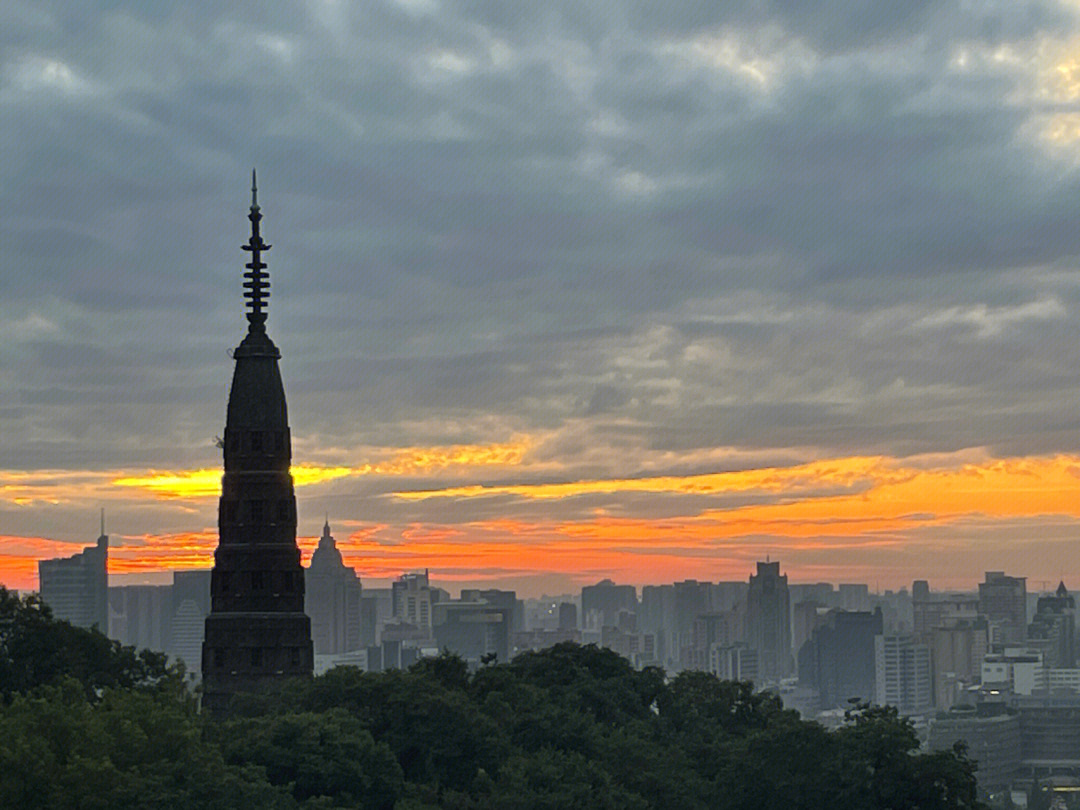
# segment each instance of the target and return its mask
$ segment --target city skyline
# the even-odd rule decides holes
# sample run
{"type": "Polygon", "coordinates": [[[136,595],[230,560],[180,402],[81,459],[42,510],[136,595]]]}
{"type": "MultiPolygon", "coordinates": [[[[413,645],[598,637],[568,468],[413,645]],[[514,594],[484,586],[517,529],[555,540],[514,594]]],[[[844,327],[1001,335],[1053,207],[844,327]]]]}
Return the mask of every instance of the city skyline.
{"type": "Polygon", "coordinates": [[[108,512],[110,571],[119,576],[209,567],[215,543],[228,348],[237,343],[246,174],[258,165],[266,236],[275,246],[273,329],[290,398],[301,547],[307,560],[328,514],[346,564],[374,581],[422,568],[453,586],[509,586],[524,595],[566,592],[608,577],[620,583],[742,580],[769,555],[794,582],[863,582],[893,589],[927,577],[935,589],[973,586],[987,569],[1073,586],[1080,578],[1080,420],[1080,8],[1068,3],[1013,3],[958,10],[941,2],[852,16],[836,3],[815,14],[730,4],[664,13],[587,3],[538,9],[415,1],[350,7],[328,3],[280,12],[253,4],[227,11],[15,2],[0,73],[6,155],[0,165],[5,265],[0,294],[0,584],[32,589],[38,559],[67,556],[92,542],[100,506],[108,512]]]}

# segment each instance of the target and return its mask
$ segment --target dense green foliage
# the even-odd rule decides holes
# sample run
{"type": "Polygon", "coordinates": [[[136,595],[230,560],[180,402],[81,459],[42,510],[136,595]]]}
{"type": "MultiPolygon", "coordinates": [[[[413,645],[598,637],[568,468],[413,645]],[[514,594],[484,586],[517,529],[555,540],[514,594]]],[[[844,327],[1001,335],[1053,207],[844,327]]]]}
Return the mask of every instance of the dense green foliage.
{"type": "Polygon", "coordinates": [[[918,810],[977,807],[971,763],[955,753],[920,754],[911,727],[890,710],[862,709],[834,733],[783,710],[775,697],[701,673],[684,673],[668,681],[659,669],[634,670],[612,651],[566,644],[470,672],[453,655],[423,661],[410,670],[371,674],[341,667],[320,678],[290,682],[276,692],[237,699],[229,719],[216,721],[199,714],[180,672],[164,670],[158,658],[139,656],[94,634],[53,621],[34,600],[18,600],[0,589],[0,807],[85,808],[332,808],[523,810],[686,808],[918,810]],[[70,642],[62,655],[57,638],[70,642]]]}
{"type": "Polygon", "coordinates": [[[61,677],[75,678],[91,694],[107,687],[130,688],[154,684],[166,675],[166,658],[163,654],[126,648],[97,632],[90,632],[52,618],[49,608],[35,595],[20,598],[0,585],[0,699],[7,703],[14,694],[23,693],[36,686],[52,683],[61,677]]]}

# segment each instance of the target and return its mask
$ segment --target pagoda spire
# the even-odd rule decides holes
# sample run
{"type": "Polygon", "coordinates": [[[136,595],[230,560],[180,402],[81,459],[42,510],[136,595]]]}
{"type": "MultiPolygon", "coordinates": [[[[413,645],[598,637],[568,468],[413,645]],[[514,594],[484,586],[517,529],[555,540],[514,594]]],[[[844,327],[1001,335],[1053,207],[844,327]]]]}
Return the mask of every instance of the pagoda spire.
{"type": "Polygon", "coordinates": [[[264,243],[261,238],[259,226],[262,217],[257,198],[256,171],[252,169],[252,202],[248,218],[251,223],[251,233],[248,243],[242,245],[242,249],[251,253],[251,261],[244,266],[248,269],[244,274],[244,296],[247,300],[249,331],[265,331],[266,314],[265,309],[270,294],[269,290],[270,286],[269,277],[265,270],[267,266],[261,259],[261,253],[270,249],[271,245],[264,243]]]}

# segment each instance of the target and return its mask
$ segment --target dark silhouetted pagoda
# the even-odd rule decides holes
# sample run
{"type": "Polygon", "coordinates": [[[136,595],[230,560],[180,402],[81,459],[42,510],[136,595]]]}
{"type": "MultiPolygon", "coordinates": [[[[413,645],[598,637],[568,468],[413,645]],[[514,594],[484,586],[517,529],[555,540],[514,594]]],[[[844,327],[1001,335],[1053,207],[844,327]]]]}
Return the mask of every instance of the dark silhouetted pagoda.
{"type": "Polygon", "coordinates": [[[310,621],[304,610],[304,573],[296,540],[297,517],[293,483],[290,471],[291,443],[284,390],[278,364],[280,353],[267,335],[265,325],[269,282],[261,256],[271,247],[262,241],[259,229],[261,217],[252,172],[251,239],[242,248],[251,253],[244,282],[249,332],[234,352],[235,366],[229,398],[223,444],[224,472],[219,510],[219,539],[211,581],[211,612],[206,621],[202,660],[203,704],[210,712],[223,713],[234,693],[258,690],[267,683],[290,676],[309,675],[314,671],[310,621]]]}

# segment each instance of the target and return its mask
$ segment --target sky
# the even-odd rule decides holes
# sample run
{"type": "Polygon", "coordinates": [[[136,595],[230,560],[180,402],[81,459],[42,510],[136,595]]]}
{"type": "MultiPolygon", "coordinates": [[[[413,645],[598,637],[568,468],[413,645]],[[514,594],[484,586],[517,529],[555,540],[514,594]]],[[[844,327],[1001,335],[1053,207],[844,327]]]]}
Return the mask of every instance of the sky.
{"type": "Polygon", "coordinates": [[[426,566],[441,584],[512,586],[524,595],[568,592],[605,577],[628,583],[744,579],[767,554],[796,582],[857,581],[892,589],[926,577],[933,587],[971,587],[991,568],[1029,577],[1029,590],[1080,577],[1080,3],[1018,0],[915,0],[899,3],[493,1],[163,3],[8,1],[0,5],[0,584],[35,588],[37,559],[72,554],[98,536],[98,509],[105,508],[114,582],[151,578],[212,563],[230,351],[245,334],[241,280],[251,168],[257,166],[271,284],[268,329],[279,348],[290,412],[301,546],[308,554],[327,516],[347,562],[371,584],[426,566]]]}

